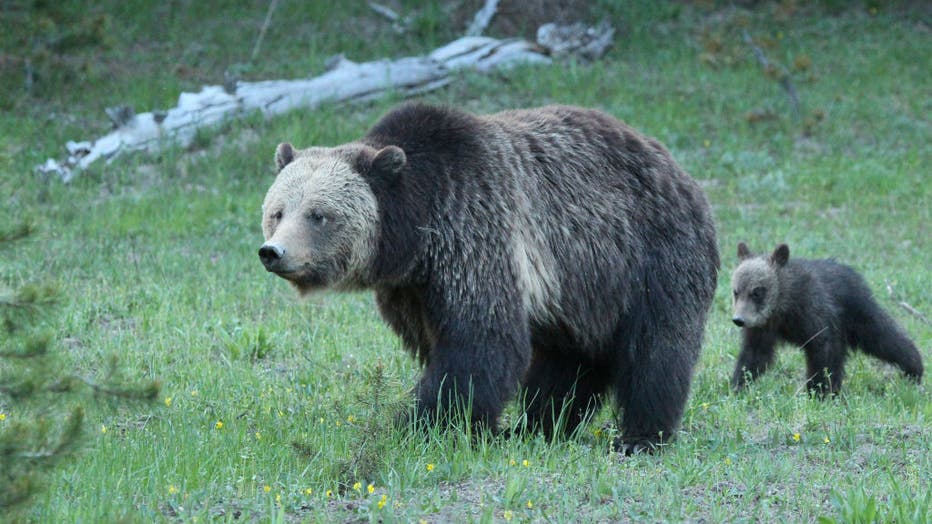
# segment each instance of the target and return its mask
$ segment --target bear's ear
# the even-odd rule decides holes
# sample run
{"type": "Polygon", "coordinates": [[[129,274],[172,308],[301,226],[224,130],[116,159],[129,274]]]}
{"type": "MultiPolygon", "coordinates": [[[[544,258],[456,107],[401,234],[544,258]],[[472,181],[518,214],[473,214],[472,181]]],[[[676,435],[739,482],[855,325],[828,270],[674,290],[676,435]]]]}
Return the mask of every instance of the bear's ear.
{"type": "Polygon", "coordinates": [[[744,260],[751,257],[752,255],[748,247],[744,242],[740,242],[737,249],[737,253],[739,260],[744,260]]]}
{"type": "Polygon", "coordinates": [[[278,145],[276,149],[275,156],[276,165],[279,172],[286,166],[294,160],[295,155],[295,151],[291,143],[284,142],[278,145]]]}
{"type": "Polygon", "coordinates": [[[788,244],[780,244],[774,251],[771,256],[771,262],[777,266],[780,267],[784,266],[787,262],[790,254],[788,244]]]}
{"type": "Polygon", "coordinates": [[[395,174],[401,171],[406,164],[406,156],[403,150],[397,146],[389,145],[377,151],[371,162],[371,166],[373,171],[382,173],[395,174]]]}

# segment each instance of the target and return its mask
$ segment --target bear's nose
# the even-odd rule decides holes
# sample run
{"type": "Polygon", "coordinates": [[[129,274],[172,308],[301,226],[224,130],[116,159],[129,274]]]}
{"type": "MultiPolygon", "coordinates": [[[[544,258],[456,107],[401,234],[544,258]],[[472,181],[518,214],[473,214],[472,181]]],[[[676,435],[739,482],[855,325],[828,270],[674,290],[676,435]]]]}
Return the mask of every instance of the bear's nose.
{"type": "Polygon", "coordinates": [[[739,327],[743,327],[745,324],[745,322],[743,318],[739,316],[735,316],[732,320],[735,325],[739,327]]]}
{"type": "Polygon", "coordinates": [[[267,243],[260,247],[258,254],[261,261],[268,270],[272,270],[281,259],[284,254],[284,249],[276,244],[269,244],[267,243]]]}

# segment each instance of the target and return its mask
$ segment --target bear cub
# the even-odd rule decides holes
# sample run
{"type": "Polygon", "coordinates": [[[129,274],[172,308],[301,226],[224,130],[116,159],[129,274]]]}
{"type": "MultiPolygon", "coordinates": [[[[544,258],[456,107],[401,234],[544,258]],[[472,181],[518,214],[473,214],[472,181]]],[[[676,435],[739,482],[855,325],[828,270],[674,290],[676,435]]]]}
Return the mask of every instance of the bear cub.
{"type": "Polygon", "coordinates": [[[876,302],[864,280],[854,269],[830,259],[822,260],[790,259],[788,246],[782,243],[769,255],[752,255],[745,242],[738,245],[739,264],[733,273],[732,284],[734,307],[733,323],[742,328],[743,340],[732,380],[733,389],[742,389],[746,383],[764,373],[774,360],[776,343],[781,340],[802,347],[807,363],[807,386],[810,391],[822,395],[839,392],[844,376],[844,364],[849,348],[857,348],[884,361],[898,366],[905,374],[919,382],[923,372],[921,357],[915,345],[898,325],[876,302]]]}

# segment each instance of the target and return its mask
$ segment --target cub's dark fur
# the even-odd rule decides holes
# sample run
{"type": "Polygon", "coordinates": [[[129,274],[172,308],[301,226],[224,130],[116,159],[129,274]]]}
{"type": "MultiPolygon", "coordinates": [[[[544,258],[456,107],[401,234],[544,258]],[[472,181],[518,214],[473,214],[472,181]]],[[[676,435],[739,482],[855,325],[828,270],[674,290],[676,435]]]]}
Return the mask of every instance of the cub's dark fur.
{"type": "Polygon", "coordinates": [[[743,342],[731,384],[737,389],[743,387],[748,378],[756,378],[774,362],[776,342],[783,340],[801,347],[805,354],[807,363],[807,388],[820,393],[838,393],[844,377],[844,365],[849,348],[857,348],[884,361],[898,366],[906,375],[919,381],[923,373],[921,357],[915,345],[889,315],[877,304],[862,277],[851,268],[832,260],[789,259],[789,247],[783,243],[769,256],[753,256],[745,244],[738,245],[739,264],[733,275],[734,323],[743,329],[743,342]]]}
{"type": "MultiPolygon", "coordinates": [[[[353,259],[370,260],[353,283],[374,290],[381,315],[425,367],[416,391],[417,409],[427,419],[449,406],[470,400],[473,423],[494,427],[504,405],[522,386],[526,391],[526,412],[530,425],[552,435],[557,425],[556,416],[565,411],[564,430],[570,433],[610,393],[619,405],[625,445],[634,450],[671,439],[681,417],[700,350],[708,307],[714,294],[719,263],[712,214],[700,186],[677,165],[662,145],[602,112],[572,107],[556,106],[478,116],[451,109],[411,103],[390,111],[359,141],[329,149],[293,150],[290,145],[279,146],[279,164],[291,179],[296,172],[286,160],[324,156],[344,158],[365,181],[378,205],[372,252],[353,259]]],[[[301,281],[278,268],[280,255],[292,248],[277,244],[274,224],[268,226],[261,256],[266,266],[306,291],[315,283],[336,281],[329,273],[340,267],[350,249],[333,251],[335,262],[306,262],[322,269],[301,281]]],[[[273,185],[265,212],[284,225],[288,209],[273,185]]],[[[315,186],[286,192],[313,199],[315,186]]],[[[324,237],[314,236],[323,248],[331,244],[324,237]]],[[[339,217],[325,227],[338,228],[339,217]]],[[[330,160],[312,165],[332,166],[330,160]]]]}

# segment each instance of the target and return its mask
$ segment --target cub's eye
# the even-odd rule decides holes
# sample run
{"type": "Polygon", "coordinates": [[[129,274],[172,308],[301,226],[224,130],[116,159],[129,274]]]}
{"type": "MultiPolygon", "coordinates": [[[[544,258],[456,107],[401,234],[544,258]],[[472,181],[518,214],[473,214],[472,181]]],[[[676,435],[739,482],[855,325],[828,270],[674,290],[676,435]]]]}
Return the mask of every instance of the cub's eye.
{"type": "Polygon", "coordinates": [[[736,289],[734,290],[733,291],[733,295],[734,297],[738,297],[739,293],[737,289],[736,289]]]}
{"type": "Polygon", "coordinates": [[[761,302],[764,298],[766,294],[766,288],[762,287],[756,287],[751,291],[750,296],[753,300],[757,302],[761,302]]]}
{"type": "Polygon", "coordinates": [[[276,211],[272,216],[273,219],[276,220],[281,220],[282,216],[283,216],[282,211],[276,211]]]}

